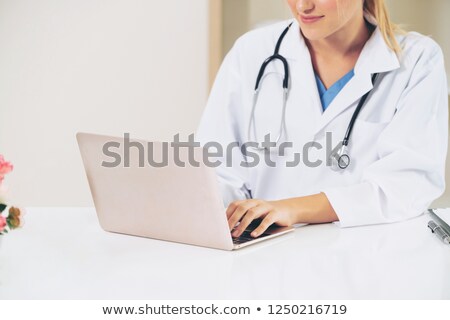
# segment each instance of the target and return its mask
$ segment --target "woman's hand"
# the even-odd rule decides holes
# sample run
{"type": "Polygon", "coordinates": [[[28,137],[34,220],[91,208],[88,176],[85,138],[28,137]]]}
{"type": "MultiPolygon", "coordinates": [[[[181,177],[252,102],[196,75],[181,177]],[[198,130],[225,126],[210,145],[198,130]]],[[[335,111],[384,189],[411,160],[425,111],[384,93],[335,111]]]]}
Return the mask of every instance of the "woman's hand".
{"type": "Polygon", "coordinates": [[[252,200],[244,200],[232,202],[229,206],[226,212],[230,230],[232,230],[240,220],[240,224],[232,234],[233,237],[238,237],[243,233],[253,220],[258,219],[262,219],[261,223],[255,230],[251,232],[251,237],[257,237],[266,231],[268,227],[274,223],[279,226],[290,226],[295,223],[296,223],[294,213],[287,204],[286,201],[267,201],[250,199],[252,200]]]}
{"type": "Polygon", "coordinates": [[[232,234],[233,237],[239,237],[250,224],[253,220],[263,218],[262,222],[255,230],[251,232],[251,237],[259,237],[270,225],[275,224],[279,226],[290,226],[297,223],[326,223],[340,220],[324,193],[314,195],[277,201],[254,200],[256,199],[235,201],[230,204],[226,212],[230,230],[234,228],[240,220],[240,224],[236,228],[232,234]]]}

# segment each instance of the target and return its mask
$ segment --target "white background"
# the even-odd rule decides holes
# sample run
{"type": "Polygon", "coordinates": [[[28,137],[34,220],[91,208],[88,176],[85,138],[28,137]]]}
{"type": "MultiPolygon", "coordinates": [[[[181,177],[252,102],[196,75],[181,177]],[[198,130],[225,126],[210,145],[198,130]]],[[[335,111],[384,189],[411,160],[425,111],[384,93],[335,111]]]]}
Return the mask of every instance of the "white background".
{"type": "Polygon", "coordinates": [[[22,0],[0,0],[0,153],[15,164],[15,171],[5,179],[15,203],[25,206],[83,206],[92,204],[75,137],[77,130],[123,136],[123,132],[130,132],[132,137],[157,140],[169,140],[177,131],[186,134],[195,130],[206,102],[208,91],[208,0],[22,0]]]}

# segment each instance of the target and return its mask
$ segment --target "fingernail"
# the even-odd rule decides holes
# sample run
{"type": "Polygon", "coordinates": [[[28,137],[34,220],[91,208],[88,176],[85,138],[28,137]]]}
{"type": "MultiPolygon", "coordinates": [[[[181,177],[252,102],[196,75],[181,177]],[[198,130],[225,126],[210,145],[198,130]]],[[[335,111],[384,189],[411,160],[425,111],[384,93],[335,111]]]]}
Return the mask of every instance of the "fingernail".
{"type": "Polygon", "coordinates": [[[238,235],[238,231],[234,231],[232,235],[235,237],[239,236],[238,235]]]}
{"type": "Polygon", "coordinates": [[[257,236],[257,232],[252,232],[251,235],[252,237],[256,237],[257,236]]]}

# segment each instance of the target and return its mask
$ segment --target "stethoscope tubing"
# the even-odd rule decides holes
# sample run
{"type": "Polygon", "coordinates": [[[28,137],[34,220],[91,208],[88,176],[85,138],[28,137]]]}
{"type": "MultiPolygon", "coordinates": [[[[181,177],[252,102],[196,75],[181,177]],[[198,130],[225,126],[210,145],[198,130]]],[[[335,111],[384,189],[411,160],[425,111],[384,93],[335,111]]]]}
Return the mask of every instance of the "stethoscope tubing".
{"type": "MultiPolygon", "coordinates": [[[[280,130],[276,140],[276,145],[278,145],[281,140],[286,127],[285,123],[287,102],[289,93],[290,75],[288,60],[279,53],[283,40],[293,23],[292,22],[284,29],[277,42],[274,53],[263,62],[258,73],[255,85],[253,100],[253,104],[250,117],[248,129],[248,135],[249,143],[251,140],[251,132],[253,127],[255,140],[257,140],[256,120],[255,113],[260,89],[260,85],[265,73],[267,67],[272,61],[279,60],[283,65],[284,70],[283,85],[283,97],[282,118],[280,126],[280,130]]],[[[376,81],[379,75],[380,74],[372,74],[372,89],[367,92],[360,100],[353,114],[348,126],[340,149],[336,155],[334,155],[337,160],[337,166],[341,169],[346,169],[350,162],[350,158],[347,152],[347,147],[348,147],[355,123],[362,109],[366,103],[369,96],[375,87],[376,81]],[[340,162],[345,157],[346,161],[340,162]]],[[[262,151],[266,149],[263,147],[255,147],[255,149],[262,151]]]]}
{"type": "MultiPolygon", "coordinates": [[[[346,133],[342,142],[344,146],[348,146],[355,122],[358,117],[360,112],[365,104],[369,96],[373,89],[372,89],[363,96],[360,100],[353,114],[350,122],[349,123],[346,133]]],[[[374,88],[376,80],[377,80],[378,76],[378,74],[373,74],[372,77],[372,87],[374,88]]]]}
{"type": "Polygon", "coordinates": [[[288,90],[289,86],[289,80],[290,76],[289,71],[289,65],[286,59],[282,55],[278,54],[283,40],[293,23],[292,21],[285,29],[280,36],[277,42],[275,50],[273,55],[269,57],[265,60],[260,68],[256,81],[255,88],[256,93],[259,89],[260,84],[265,72],[266,67],[274,60],[278,60],[283,63],[284,71],[283,88],[288,90]]]}

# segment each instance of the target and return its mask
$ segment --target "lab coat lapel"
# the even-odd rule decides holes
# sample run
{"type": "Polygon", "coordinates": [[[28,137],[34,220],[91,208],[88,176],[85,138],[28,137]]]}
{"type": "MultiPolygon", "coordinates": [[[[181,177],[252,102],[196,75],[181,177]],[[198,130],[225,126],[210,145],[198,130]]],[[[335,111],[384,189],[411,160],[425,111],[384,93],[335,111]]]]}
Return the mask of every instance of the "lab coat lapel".
{"type": "MultiPolygon", "coordinates": [[[[291,90],[302,93],[295,101],[301,105],[293,105],[294,108],[302,108],[301,113],[309,116],[315,125],[314,135],[324,128],[334,119],[349,108],[355,108],[362,97],[373,88],[372,81],[372,75],[376,73],[380,74],[394,70],[400,67],[400,63],[396,53],[391,50],[387,45],[378,27],[374,31],[364,47],[354,69],[354,76],[335,98],[324,113],[318,91],[310,54],[298,23],[295,19],[285,41],[280,49],[280,53],[288,59],[290,65],[291,81],[291,90]],[[309,96],[309,102],[306,96],[309,96]]],[[[374,24],[375,22],[373,18],[366,16],[369,21],[374,24]]],[[[290,95],[294,95],[291,91],[290,95]]]]}
{"type": "Polygon", "coordinates": [[[387,46],[379,29],[377,27],[368,41],[362,51],[354,69],[355,75],[335,98],[324,113],[320,120],[316,129],[316,133],[320,131],[339,115],[350,107],[355,109],[360,99],[373,88],[372,81],[372,75],[377,73],[379,74],[391,71],[401,67],[397,55],[387,46]]]}
{"type": "Polygon", "coordinates": [[[359,100],[368,92],[373,88],[371,80],[371,74],[363,73],[365,74],[356,74],[356,72],[354,76],[334,99],[323,114],[316,128],[316,133],[323,129],[324,127],[340,114],[347,109],[354,106],[355,108],[359,100]]]}
{"type": "Polygon", "coordinates": [[[280,49],[280,53],[288,59],[290,68],[291,83],[290,84],[290,97],[298,97],[298,99],[294,99],[297,105],[292,105],[293,108],[301,108],[300,113],[305,114],[312,115],[312,121],[317,124],[322,116],[323,109],[321,103],[316,82],[310,54],[300,30],[298,22],[294,20],[285,42],[280,49]]]}

